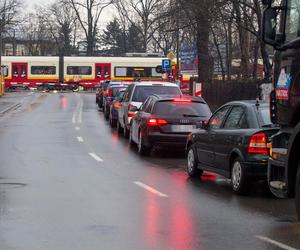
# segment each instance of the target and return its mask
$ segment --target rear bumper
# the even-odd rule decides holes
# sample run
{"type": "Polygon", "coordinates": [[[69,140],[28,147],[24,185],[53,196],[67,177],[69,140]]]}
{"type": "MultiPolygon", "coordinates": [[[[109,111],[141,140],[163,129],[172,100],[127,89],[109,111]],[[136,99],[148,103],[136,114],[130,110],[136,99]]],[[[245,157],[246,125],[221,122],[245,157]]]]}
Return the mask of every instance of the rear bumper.
{"type": "Polygon", "coordinates": [[[150,132],[147,138],[147,144],[150,146],[158,145],[161,146],[170,146],[178,148],[185,148],[187,139],[187,135],[183,134],[165,134],[157,132],[152,132],[151,134],[150,132]]]}
{"type": "Polygon", "coordinates": [[[260,179],[267,179],[268,162],[244,162],[244,164],[246,171],[247,176],[248,176],[260,179]]]}

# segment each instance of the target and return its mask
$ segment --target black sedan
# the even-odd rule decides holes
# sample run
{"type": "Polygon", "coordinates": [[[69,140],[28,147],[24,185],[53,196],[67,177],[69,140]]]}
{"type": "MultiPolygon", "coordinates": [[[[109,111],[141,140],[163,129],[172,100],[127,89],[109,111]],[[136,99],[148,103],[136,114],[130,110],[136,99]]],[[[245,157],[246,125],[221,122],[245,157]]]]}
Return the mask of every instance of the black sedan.
{"type": "Polygon", "coordinates": [[[267,177],[267,166],[269,154],[268,144],[272,135],[278,131],[278,128],[271,123],[268,104],[261,104],[256,101],[237,101],[226,104],[220,108],[213,114],[208,123],[201,129],[196,132],[191,133],[188,137],[186,150],[187,154],[187,169],[188,175],[192,177],[201,176],[204,170],[206,170],[217,173],[231,179],[232,189],[236,192],[242,194],[247,192],[252,179],[263,179],[267,177]]]}
{"type": "Polygon", "coordinates": [[[174,147],[185,147],[188,134],[195,129],[201,127],[202,122],[207,122],[211,114],[209,107],[203,99],[198,97],[187,97],[179,96],[179,97],[152,95],[145,100],[139,111],[133,118],[131,123],[129,140],[131,144],[138,144],[138,152],[141,154],[148,154],[154,145],[167,146],[171,149],[174,147]]]}

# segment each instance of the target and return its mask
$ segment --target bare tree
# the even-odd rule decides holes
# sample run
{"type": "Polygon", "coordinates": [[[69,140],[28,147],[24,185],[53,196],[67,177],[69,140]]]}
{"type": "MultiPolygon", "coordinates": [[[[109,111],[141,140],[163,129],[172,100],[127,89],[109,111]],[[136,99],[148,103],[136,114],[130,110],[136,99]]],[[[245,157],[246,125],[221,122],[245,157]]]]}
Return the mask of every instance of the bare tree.
{"type": "Polygon", "coordinates": [[[84,33],[87,45],[87,56],[91,56],[94,55],[94,50],[96,46],[97,36],[100,18],[102,11],[114,1],[112,0],[85,0],[87,1],[79,0],[67,0],[71,6],[74,10],[81,27],[84,33]]]}
{"type": "Polygon", "coordinates": [[[56,45],[58,54],[71,55],[73,50],[72,43],[74,30],[77,28],[76,23],[77,20],[75,12],[71,7],[70,9],[70,4],[65,0],[57,0],[55,2],[41,9],[43,14],[41,17],[44,21],[48,31],[51,35],[57,46],[56,45]]]}
{"type": "Polygon", "coordinates": [[[149,43],[151,42],[155,33],[160,27],[157,22],[163,18],[163,16],[167,16],[168,14],[162,11],[168,6],[169,1],[157,0],[117,0],[114,4],[121,16],[125,17],[131,25],[135,27],[138,31],[142,37],[143,41],[143,46],[142,50],[147,53],[149,43]]]}

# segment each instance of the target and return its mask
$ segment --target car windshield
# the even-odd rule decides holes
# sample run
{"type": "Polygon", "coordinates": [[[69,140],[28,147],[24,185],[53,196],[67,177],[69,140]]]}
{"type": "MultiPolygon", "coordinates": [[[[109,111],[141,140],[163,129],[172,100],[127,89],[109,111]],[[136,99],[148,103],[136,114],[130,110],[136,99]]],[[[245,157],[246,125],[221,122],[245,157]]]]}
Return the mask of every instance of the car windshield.
{"type": "Polygon", "coordinates": [[[195,102],[190,102],[186,103],[171,101],[163,101],[155,104],[153,111],[154,114],[161,115],[173,116],[194,117],[204,117],[208,119],[210,117],[211,113],[211,112],[207,104],[203,103],[195,102]]]}
{"type": "Polygon", "coordinates": [[[179,88],[175,86],[155,86],[151,85],[153,86],[137,86],[133,95],[132,100],[134,102],[144,102],[149,96],[154,94],[161,95],[176,95],[178,96],[182,94],[179,88]]]}

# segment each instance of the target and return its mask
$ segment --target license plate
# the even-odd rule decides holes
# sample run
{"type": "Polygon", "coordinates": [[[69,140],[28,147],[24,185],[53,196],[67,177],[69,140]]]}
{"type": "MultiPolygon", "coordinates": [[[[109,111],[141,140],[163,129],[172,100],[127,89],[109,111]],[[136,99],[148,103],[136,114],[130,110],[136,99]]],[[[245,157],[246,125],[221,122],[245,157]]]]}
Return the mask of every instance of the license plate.
{"type": "Polygon", "coordinates": [[[171,129],[173,133],[174,132],[190,132],[196,128],[196,126],[194,125],[172,125],[171,129]]]}

